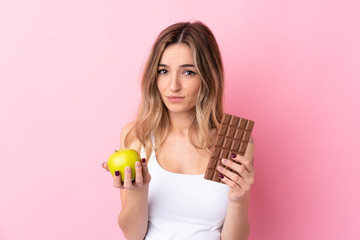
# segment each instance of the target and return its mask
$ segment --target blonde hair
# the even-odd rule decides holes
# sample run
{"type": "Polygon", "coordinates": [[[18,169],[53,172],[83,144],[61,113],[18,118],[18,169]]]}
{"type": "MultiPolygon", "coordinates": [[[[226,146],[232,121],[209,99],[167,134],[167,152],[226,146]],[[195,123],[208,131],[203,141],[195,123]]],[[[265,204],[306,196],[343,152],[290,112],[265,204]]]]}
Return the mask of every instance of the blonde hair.
{"type": "Polygon", "coordinates": [[[211,138],[210,129],[214,128],[218,129],[223,113],[223,85],[224,77],[222,61],[218,45],[214,36],[210,29],[202,23],[198,22],[182,22],[174,24],[168,27],[161,32],[154,43],[143,72],[141,87],[141,99],[138,114],[134,126],[128,133],[125,138],[125,147],[129,147],[134,140],[139,140],[145,151],[146,155],[146,159],[148,159],[152,151],[158,149],[161,145],[166,137],[169,127],[169,118],[167,109],[161,99],[156,83],[158,71],[158,67],[162,54],[167,46],[174,44],[183,43],[188,45],[192,51],[196,68],[201,78],[201,85],[199,90],[195,109],[196,111],[189,127],[189,132],[196,131],[200,146],[196,146],[189,136],[190,141],[195,147],[203,149],[209,149],[214,139],[211,138]],[[153,136],[156,144],[153,145],[152,138],[153,136]]]}

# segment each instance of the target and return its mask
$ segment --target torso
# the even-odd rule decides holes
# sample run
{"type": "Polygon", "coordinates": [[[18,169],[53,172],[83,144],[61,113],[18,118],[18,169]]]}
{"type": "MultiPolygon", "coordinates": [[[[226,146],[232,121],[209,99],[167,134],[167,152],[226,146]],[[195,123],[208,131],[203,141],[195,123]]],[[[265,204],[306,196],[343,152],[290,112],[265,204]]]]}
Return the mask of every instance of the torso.
{"type": "MultiPolygon", "coordinates": [[[[151,175],[151,181],[149,185],[148,202],[149,211],[148,222],[148,228],[145,240],[169,239],[178,240],[188,239],[209,240],[219,240],[223,224],[225,219],[228,203],[228,196],[229,188],[227,185],[204,179],[204,174],[180,174],[168,171],[160,166],[157,160],[154,151],[148,161],[148,168],[151,175]]],[[[145,152],[142,148],[141,157],[145,157],[145,152]]],[[[183,162],[186,159],[182,158],[183,162]]]]}

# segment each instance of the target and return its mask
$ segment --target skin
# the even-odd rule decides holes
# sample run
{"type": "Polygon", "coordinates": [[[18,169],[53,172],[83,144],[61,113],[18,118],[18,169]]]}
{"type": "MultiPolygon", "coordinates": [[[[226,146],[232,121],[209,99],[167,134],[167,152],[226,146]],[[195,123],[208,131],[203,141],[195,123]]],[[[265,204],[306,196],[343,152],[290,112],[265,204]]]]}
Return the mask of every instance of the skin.
{"type": "MultiPolygon", "coordinates": [[[[185,44],[175,44],[167,47],[164,52],[160,61],[158,71],[157,86],[162,99],[168,110],[170,119],[170,127],[169,132],[160,150],[156,152],[158,162],[167,171],[184,174],[203,174],[206,169],[210,153],[203,150],[196,149],[189,141],[188,130],[191,118],[194,114],[197,95],[201,84],[201,79],[195,67],[190,48],[185,44]],[[178,96],[183,97],[178,102],[170,101],[169,96],[178,96]]],[[[252,141],[248,146],[245,157],[237,156],[231,159],[223,159],[223,164],[236,171],[233,173],[223,168],[218,169],[224,176],[221,180],[230,187],[228,208],[223,228],[221,234],[221,238],[226,240],[235,239],[247,239],[249,235],[248,209],[250,197],[250,190],[254,180],[254,171],[252,163],[254,152],[254,145],[252,141]]],[[[119,225],[128,239],[143,239],[146,235],[148,216],[148,187],[151,180],[146,161],[136,164],[136,178],[134,182],[131,181],[131,171],[125,171],[125,180],[122,184],[119,176],[114,176],[113,183],[116,188],[120,188],[122,208],[118,218],[119,225]]],[[[122,129],[120,148],[124,148],[124,138],[133,125],[131,122],[122,129]]],[[[136,149],[140,143],[136,140],[131,147],[136,149]]],[[[191,137],[196,145],[197,139],[194,132],[191,137]]],[[[212,128],[211,133],[215,139],[216,130],[212,128]]],[[[103,162],[103,167],[108,170],[107,164],[103,162]]]]}

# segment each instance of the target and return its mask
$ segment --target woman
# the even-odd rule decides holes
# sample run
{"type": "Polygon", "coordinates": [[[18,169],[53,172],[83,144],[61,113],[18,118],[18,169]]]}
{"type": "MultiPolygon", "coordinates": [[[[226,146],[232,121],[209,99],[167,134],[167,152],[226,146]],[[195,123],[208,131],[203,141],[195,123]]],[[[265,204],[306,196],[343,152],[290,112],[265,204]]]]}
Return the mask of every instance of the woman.
{"type": "MultiPolygon", "coordinates": [[[[127,239],[223,239],[247,239],[249,234],[248,209],[251,185],[254,180],[254,171],[251,161],[253,159],[254,147],[253,141],[249,144],[245,157],[231,155],[230,159],[222,159],[223,163],[231,168],[234,172],[219,167],[221,183],[205,180],[204,176],[210,154],[210,149],[214,141],[223,112],[223,67],[219,49],[211,30],[201,22],[173,24],[161,32],[154,44],[144,70],[141,87],[142,97],[138,115],[135,121],[125,126],[122,131],[120,147],[137,149],[143,157],[142,163],[137,163],[135,181],[131,181],[131,171],[126,167],[124,183],[120,179],[120,173],[116,171],[113,181],[115,187],[120,188],[122,208],[118,218],[118,223],[127,239]]],[[[108,171],[107,163],[102,166],[108,171]]]]}

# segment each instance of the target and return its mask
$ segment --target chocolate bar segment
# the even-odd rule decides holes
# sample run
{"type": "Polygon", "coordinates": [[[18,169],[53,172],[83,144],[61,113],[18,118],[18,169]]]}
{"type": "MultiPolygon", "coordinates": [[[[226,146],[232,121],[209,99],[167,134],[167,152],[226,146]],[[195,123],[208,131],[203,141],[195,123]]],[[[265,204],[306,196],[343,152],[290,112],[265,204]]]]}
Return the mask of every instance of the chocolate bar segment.
{"type": "Polygon", "coordinates": [[[228,168],[221,163],[221,159],[224,158],[230,159],[230,154],[234,153],[238,155],[244,156],[248,145],[255,122],[247,119],[238,117],[230,114],[224,114],[224,115],[221,121],[219,130],[215,140],[215,143],[211,151],[211,154],[206,172],[204,177],[205,179],[223,183],[219,177],[219,172],[216,170],[219,165],[231,171],[233,170],[228,168]]]}

